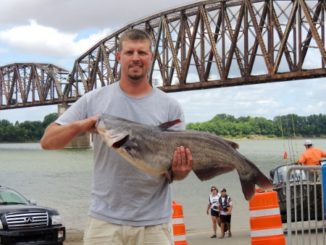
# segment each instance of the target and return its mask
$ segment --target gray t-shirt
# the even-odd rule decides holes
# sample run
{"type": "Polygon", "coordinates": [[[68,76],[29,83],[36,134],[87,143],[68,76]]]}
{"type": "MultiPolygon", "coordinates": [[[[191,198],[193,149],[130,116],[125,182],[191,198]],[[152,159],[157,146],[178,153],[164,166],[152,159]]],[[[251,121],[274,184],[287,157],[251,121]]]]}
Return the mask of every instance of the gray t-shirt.
{"type": "MultiPolygon", "coordinates": [[[[94,148],[94,165],[90,208],[89,215],[96,218],[116,224],[120,224],[134,226],[140,226],[155,225],[169,222],[171,215],[171,189],[165,177],[154,177],[142,172],[130,164],[107,146],[102,140],[98,134],[94,134],[93,140],[94,148]]],[[[181,107],[177,101],[158,89],[154,87],[150,94],[140,98],[127,96],[121,89],[118,82],[92,91],[84,95],[76,102],[61,116],[55,122],[62,125],[104,113],[149,125],[157,125],[177,119],[184,121],[184,117],[181,107]]],[[[184,129],[184,123],[176,125],[176,129],[184,129]]]]}

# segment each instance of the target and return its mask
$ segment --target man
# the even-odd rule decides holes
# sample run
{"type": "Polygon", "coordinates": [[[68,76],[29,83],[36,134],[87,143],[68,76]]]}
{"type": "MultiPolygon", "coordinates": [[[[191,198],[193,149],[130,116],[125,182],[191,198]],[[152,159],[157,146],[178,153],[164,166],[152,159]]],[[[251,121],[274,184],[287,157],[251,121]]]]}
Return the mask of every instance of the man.
{"type": "Polygon", "coordinates": [[[224,187],[221,191],[221,195],[219,199],[220,220],[221,224],[221,236],[218,238],[224,238],[226,230],[227,231],[229,232],[228,235],[230,237],[232,236],[231,229],[231,217],[232,209],[233,207],[231,198],[227,195],[226,190],[224,187]]]}
{"type": "Polygon", "coordinates": [[[317,148],[313,147],[313,144],[311,140],[306,140],[304,144],[304,145],[306,149],[304,153],[301,156],[298,161],[299,164],[306,165],[320,165],[321,158],[326,157],[326,152],[323,151],[317,148]]]}
{"type": "MultiPolygon", "coordinates": [[[[173,241],[170,222],[171,216],[171,190],[169,184],[169,180],[166,176],[154,177],[139,171],[116,153],[108,148],[98,134],[94,134],[94,157],[95,161],[88,223],[84,235],[84,244],[90,245],[103,244],[117,245],[134,244],[156,244],[171,245],[173,241]]],[[[44,149],[61,149],[74,137],[81,132],[94,132],[98,114],[104,113],[149,125],[156,125],[177,119],[184,120],[182,110],[178,103],[160,90],[151,87],[148,81],[148,74],[153,61],[153,55],[151,49],[151,39],[145,32],[138,30],[128,30],[120,38],[119,47],[116,57],[120,64],[121,72],[121,77],[120,81],[105,87],[89,92],[82,97],[51,125],[47,128],[41,140],[41,144],[44,149]]],[[[189,149],[179,146],[171,157],[173,180],[179,180],[185,178],[192,168],[192,157],[189,149]]],[[[183,130],[184,122],[178,127],[183,130]]]]}

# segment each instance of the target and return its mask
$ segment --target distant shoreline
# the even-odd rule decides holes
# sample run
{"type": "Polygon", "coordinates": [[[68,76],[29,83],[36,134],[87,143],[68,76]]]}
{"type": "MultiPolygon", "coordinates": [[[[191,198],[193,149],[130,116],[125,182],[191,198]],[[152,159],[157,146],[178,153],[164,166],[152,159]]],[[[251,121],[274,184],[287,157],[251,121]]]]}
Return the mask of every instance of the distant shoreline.
{"type": "Polygon", "coordinates": [[[233,140],[290,140],[288,139],[295,140],[303,140],[308,138],[313,140],[314,139],[326,139],[326,136],[316,137],[304,137],[300,136],[285,138],[274,136],[255,135],[247,135],[249,136],[237,137],[223,137],[222,135],[223,138],[233,140]]]}

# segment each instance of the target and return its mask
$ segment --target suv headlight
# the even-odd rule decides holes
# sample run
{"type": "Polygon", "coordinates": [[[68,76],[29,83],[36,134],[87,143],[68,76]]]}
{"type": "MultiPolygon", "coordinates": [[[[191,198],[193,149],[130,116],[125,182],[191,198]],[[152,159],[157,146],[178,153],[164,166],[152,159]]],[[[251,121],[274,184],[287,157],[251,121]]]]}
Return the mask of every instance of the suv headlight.
{"type": "Polygon", "coordinates": [[[62,223],[62,219],[60,215],[55,215],[51,216],[52,221],[52,225],[61,225],[62,223]]]}

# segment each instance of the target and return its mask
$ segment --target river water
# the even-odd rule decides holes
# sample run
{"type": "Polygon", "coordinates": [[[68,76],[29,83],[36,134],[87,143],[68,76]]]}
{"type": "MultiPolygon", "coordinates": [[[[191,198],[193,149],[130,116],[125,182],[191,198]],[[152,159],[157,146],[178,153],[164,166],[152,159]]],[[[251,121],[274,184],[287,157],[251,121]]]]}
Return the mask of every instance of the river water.
{"type": "MultiPolygon", "coordinates": [[[[56,208],[61,214],[67,228],[82,230],[85,224],[89,202],[91,177],[92,177],[92,149],[82,150],[62,150],[48,151],[42,150],[39,144],[34,143],[26,144],[0,144],[0,184],[14,188],[29,198],[35,200],[40,205],[56,208]]],[[[173,183],[173,199],[183,205],[184,219],[188,232],[199,232],[210,229],[210,218],[206,214],[210,185],[215,185],[220,189],[225,186],[234,203],[232,219],[233,230],[249,230],[249,220],[248,203],[243,197],[237,171],[225,174],[208,181],[200,182],[192,172],[184,181],[177,181],[173,183]]],[[[283,159],[283,154],[286,150],[290,159],[297,159],[298,155],[304,151],[303,140],[249,140],[234,140],[240,144],[240,152],[255,163],[265,174],[269,176],[269,171],[280,164],[287,163],[283,159]]],[[[315,146],[326,150],[326,139],[313,139],[315,146]]]]}

